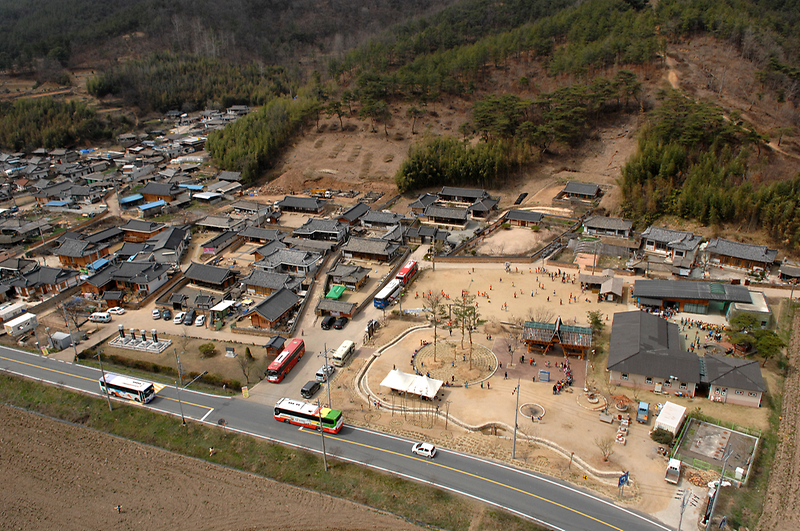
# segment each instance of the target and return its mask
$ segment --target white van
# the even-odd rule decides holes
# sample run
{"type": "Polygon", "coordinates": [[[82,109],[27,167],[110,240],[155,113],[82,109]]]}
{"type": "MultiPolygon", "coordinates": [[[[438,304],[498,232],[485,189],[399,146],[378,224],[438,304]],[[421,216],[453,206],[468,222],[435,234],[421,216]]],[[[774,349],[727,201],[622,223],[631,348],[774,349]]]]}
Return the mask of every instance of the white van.
{"type": "Polygon", "coordinates": [[[90,315],[89,320],[93,322],[102,323],[106,323],[111,322],[112,318],[110,312],[95,312],[90,315]]]}
{"type": "Polygon", "coordinates": [[[340,367],[344,366],[350,356],[354,353],[355,349],[355,343],[350,340],[345,340],[339,348],[335,352],[332,356],[332,362],[334,366],[340,367]]]}

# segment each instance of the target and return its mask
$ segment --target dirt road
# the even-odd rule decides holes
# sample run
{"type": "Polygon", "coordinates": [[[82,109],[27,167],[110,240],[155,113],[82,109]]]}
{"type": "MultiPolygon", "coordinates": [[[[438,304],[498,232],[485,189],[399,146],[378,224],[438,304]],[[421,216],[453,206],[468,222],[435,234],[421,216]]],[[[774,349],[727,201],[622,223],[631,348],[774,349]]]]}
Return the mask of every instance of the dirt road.
{"type": "Polygon", "coordinates": [[[800,529],[800,514],[797,509],[800,503],[800,444],[798,444],[797,427],[800,422],[800,348],[800,313],[795,313],[792,339],[787,353],[790,365],[784,386],[782,409],[782,418],[778,435],[779,443],[770,473],[768,488],[762,515],[759,521],[758,529],[762,531],[786,531],[800,529]]]}
{"type": "Polygon", "coordinates": [[[350,502],[167,452],[0,405],[0,474],[7,488],[0,489],[0,526],[4,529],[49,530],[107,529],[130,530],[156,529],[161,530],[195,529],[202,530],[412,530],[418,528],[402,520],[350,502]]]}

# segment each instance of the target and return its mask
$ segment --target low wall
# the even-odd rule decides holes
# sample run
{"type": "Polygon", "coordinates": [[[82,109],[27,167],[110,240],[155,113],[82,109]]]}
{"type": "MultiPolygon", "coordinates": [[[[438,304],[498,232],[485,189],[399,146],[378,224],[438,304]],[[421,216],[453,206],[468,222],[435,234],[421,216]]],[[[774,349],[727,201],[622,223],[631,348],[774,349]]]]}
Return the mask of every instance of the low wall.
{"type": "Polygon", "coordinates": [[[61,292],[53,297],[35,306],[28,308],[28,312],[37,315],[50,309],[67,300],[80,295],[80,284],[79,284],[61,292]]]}

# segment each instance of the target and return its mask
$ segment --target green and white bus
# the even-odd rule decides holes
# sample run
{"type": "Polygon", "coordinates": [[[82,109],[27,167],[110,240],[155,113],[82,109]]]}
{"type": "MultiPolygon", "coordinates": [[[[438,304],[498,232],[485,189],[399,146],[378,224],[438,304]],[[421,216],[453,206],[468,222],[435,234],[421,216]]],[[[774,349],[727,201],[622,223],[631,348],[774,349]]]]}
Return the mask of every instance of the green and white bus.
{"type": "Polygon", "coordinates": [[[337,433],[341,430],[343,423],[343,416],[341,411],[324,407],[320,407],[312,403],[308,403],[289,398],[281,398],[276,404],[274,408],[274,416],[275,420],[289,423],[313,429],[318,431],[321,418],[323,432],[333,433],[337,433]]]}

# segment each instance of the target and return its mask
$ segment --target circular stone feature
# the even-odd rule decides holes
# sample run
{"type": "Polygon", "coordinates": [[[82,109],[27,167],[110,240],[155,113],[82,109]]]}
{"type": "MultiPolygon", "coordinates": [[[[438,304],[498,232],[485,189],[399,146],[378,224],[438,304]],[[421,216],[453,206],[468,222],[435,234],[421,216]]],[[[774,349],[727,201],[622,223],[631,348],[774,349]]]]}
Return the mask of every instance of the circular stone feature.
{"type": "Polygon", "coordinates": [[[543,406],[535,403],[527,403],[520,406],[519,413],[528,418],[532,418],[534,417],[539,418],[544,417],[546,412],[543,406]]]}
{"type": "Polygon", "coordinates": [[[434,344],[430,343],[421,347],[413,357],[412,366],[416,373],[420,375],[428,375],[432,378],[444,381],[451,385],[463,386],[464,384],[475,385],[491,376],[498,367],[498,360],[492,351],[485,346],[477,343],[473,344],[471,358],[469,345],[465,342],[465,349],[461,349],[460,342],[440,341],[436,343],[436,361],[434,361],[434,344]]]}

